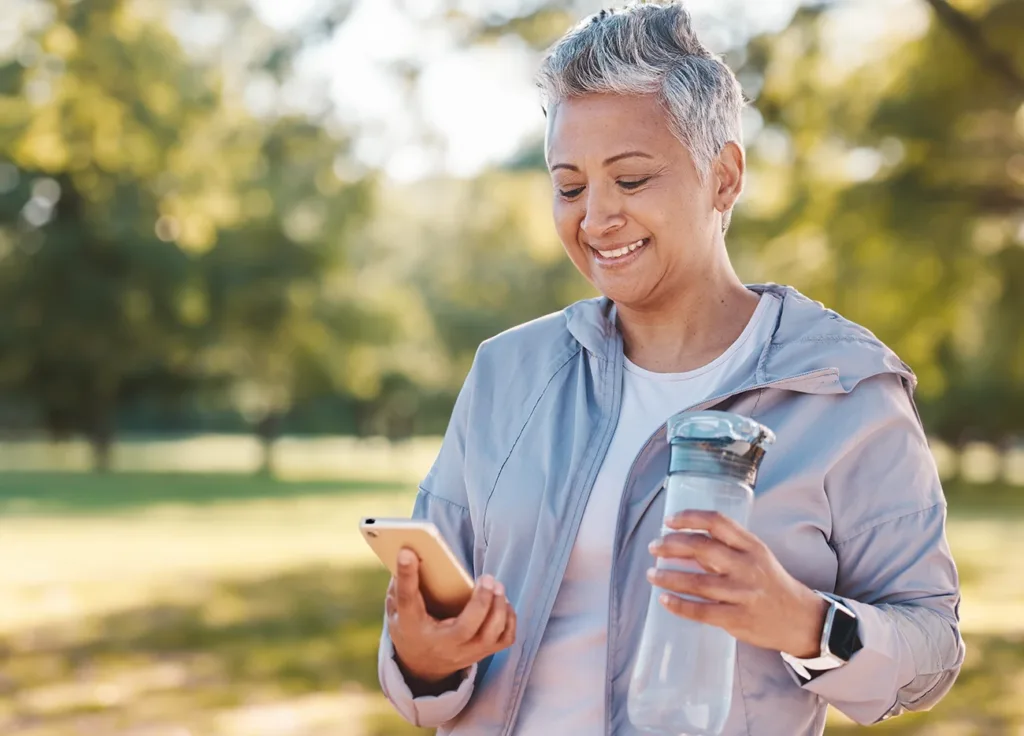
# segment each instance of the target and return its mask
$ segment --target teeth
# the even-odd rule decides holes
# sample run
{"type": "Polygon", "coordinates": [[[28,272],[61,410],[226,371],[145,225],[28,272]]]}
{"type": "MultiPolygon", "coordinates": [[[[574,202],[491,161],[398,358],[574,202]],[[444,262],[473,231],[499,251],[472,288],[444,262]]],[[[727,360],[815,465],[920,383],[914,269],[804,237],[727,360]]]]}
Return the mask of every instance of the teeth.
{"type": "Polygon", "coordinates": [[[600,255],[606,258],[618,258],[636,250],[644,244],[644,240],[641,239],[633,243],[614,250],[598,251],[600,255]]]}

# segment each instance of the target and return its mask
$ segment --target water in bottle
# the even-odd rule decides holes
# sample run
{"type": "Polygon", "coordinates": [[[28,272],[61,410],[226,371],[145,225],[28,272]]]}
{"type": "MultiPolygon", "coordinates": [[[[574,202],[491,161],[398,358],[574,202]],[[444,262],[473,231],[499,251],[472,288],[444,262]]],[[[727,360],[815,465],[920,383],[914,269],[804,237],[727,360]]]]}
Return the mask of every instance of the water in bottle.
{"type": "MultiPolygon", "coordinates": [[[[632,724],[643,731],[670,736],[715,736],[722,732],[731,707],[736,645],[735,639],[720,628],[680,618],[666,610],[657,599],[665,590],[653,587],[640,646],[629,689],[628,712],[632,724]]],[[[771,430],[746,417],[728,412],[708,411],[679,413],[669,420],[668,432],[671,454],[666,492],[665,517],[689,509],[717,511],[746,527],[752,507],[757,471],[766,447],[775,440],[771,430]]],[[[696,562],[658,559],[657,568],[704,572],[696,562]]],[[[663,526],[662,534],[673,531],[663,526]]]]}

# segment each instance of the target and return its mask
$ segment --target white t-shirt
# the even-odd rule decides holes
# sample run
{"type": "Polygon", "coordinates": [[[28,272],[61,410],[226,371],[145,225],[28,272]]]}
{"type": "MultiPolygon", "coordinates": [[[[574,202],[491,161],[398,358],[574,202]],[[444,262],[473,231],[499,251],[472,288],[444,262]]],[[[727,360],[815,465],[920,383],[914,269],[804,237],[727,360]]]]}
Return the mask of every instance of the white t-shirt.
{"type": "Polygon", "coordinates": [[[516,736],[588,736],[604,732],[607,628],[614,535],[621,495],[632,463],[650,436],[673,414],[712,398],[721,388],[721,379],[748,362],[752,374],[764,344],[770,338],[781,302],[771,294],[764,294],[744,331],[724,353],[706,366],[685,373],[661,374],[645,370],[625,359],[622,405],[615,433],[590,495],[559,591],[527,684],[515,732],[516,736]]]}

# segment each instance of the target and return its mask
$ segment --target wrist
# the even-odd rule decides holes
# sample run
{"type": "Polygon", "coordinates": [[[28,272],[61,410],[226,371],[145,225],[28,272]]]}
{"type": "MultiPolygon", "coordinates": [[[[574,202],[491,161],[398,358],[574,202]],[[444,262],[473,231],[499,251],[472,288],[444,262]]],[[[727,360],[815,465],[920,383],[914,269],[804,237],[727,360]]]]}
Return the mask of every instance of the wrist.
{"type": "Polygon", "coordinates": [[[795,619],[801,622],[800,626],[793,627],[794,638],[788,648],[781,650],[794,657],[801,659],[808,659],[820,657],[822,649],[822,638],[829,607],[829,602],[810,589],[806,589],[805,594],[801,596],[800,615],[795,619]]]}
{"type": "Polygon", "coordinates": [[[426,695],[436,695],[456,689],[461,682],[463,670],[457,670],[453,672],[438,672],[412,667],[400,657],[396,650],[393,658],[407,684],[415,697],[426,695]]]}

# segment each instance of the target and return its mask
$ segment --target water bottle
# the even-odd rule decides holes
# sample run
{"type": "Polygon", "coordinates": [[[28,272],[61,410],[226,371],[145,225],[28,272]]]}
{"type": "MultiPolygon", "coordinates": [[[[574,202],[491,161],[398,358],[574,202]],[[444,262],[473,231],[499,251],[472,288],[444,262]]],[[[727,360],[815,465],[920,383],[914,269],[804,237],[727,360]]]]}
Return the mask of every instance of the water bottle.
{"type": "MultiPolygon", "coordinates": [[[[634,726],[644,731],[673,736],[714,736],[722,732],[731,707],[736,645],[735,639],[721,628],[684,619],[668,612],[658,600],[664,589],[652,588],[646,620],[628,694],[628,715],[634,726]]],[[[775,441],[771,430],[742,415],[716,411],[679,413],[668,421],[668,439],[671,449],[665,508],[665,517],[690,509],[717,511],[747,527],[752,506],[757,471],[766,447],[775,441]]],[[[657,568],[704,572],[694,561],[668,561],[658,558],[657,568]]],[[[663,526],[662,534],[673,531],[663,526]]]]}

